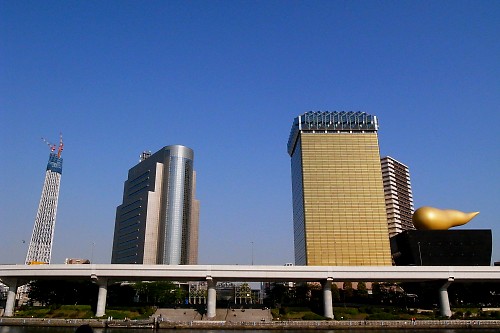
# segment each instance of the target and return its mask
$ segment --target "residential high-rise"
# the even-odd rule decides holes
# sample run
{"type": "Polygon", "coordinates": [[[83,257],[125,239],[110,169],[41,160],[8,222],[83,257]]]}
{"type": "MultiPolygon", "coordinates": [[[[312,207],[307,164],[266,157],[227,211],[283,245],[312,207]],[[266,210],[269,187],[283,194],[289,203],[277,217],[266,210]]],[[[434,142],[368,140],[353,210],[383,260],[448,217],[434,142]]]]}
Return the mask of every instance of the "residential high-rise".
{"type": "Polygon", "coordinates": [[[392,265],[388,233],[377,131],[379,126],[376,117],[363,112],[308,112],[294,119],[288,143],[288,152],[291,158],[294,234],[295,259],[296,265],[392,265]]]}
{"type": "Polygon", "coordinates": [[[46,169],[45,179],[33,230],[26,258],[25,263],[30,264],[50,263],[54,232],[57,210],[63,160],[61,157],[63,146],[62,135],[58,146],[48,143],[51,149],[51,151],[46,169]],[[54,152],[58,148],[57,154],[54,152]]]}
{"type": "Polygon", "coordinates": [[[112,263],[161,264],[175,265],[184,264],[197,264],[198,246],[199,202],[195,198],[195,173],[193,167],[194,154],[191,149],[180,145],[165,146],[154,154],[147,152],[143,153],[139,163],[129,170],[128,177],[124,185],[123,203],[117,207],[112,255],[112,263]]]}
{"type": "Polygon", "coordinates": [[[191,208],[191,212],[189,240],[188,245],[189,246],[188,253],[189,256],[187,260],[188,264],[198,264],[198,255],[199,233],[199,222],[200,202],[196,198],[196,173],[197,172],[193,171],[193,178],[191,208]]]}
{"type": "Polygon", "coordinates": [[[387,216],[387,220],[390,238],[406,230],[411,230],[415,229],[412,222],[412,217],[414,209],[409,170],[408,166],[388,156],[381,159],[381,164],[384,188],[387,216]]]}

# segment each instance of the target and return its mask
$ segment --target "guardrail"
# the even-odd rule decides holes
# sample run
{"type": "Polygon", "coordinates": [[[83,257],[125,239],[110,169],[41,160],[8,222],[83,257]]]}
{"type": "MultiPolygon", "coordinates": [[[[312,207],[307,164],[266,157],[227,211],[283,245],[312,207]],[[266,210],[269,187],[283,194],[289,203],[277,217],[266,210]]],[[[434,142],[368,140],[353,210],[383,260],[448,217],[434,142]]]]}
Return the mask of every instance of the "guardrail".
{"type": "Polygon", "coordinates": [[[0,318],[0,326],[36,326],[59,327],[76,327],[85,324],[95,327],[146,328],[196,328],[215,329],[219,328],[234,329],[323,329],[373,328],[388,329],[421,329],[444,328],[491,329],[500,328],[500,320],[418,320],[414,321],[408,320],[362,320],[338,321],[334,320],[316,321],[283,321],[261,322],[239,322],[217,321],[192,321],[188,322],[170,321],[156,321],[155,319],[139,320],[118,320],[96,319],[58,319],[52,318],[48,319],[38,318],[0,318]]]}

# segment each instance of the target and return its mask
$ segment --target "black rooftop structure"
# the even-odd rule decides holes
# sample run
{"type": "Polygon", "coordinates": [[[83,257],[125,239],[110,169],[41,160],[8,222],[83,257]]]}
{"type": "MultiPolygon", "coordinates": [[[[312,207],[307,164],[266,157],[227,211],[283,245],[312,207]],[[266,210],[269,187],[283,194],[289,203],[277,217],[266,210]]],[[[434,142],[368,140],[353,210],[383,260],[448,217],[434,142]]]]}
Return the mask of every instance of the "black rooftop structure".
{"type": "Polygon", "coordinates": [[[492,242],[492,234],[491,230],[407,230],[391,238],[391,250],[394,263],[398,266],[410,265],[423,266],[491,266],[492,242]]]}

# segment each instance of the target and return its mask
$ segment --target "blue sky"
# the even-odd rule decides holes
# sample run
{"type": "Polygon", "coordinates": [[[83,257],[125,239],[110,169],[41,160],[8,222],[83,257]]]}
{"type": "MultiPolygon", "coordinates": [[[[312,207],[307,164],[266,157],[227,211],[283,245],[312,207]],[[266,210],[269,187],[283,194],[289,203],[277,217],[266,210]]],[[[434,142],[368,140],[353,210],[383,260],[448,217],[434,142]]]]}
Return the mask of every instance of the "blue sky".
{"type": "Polygon", "coordinates": [[[92,257],[98,263],[110,263],[115,207],[120,204],[128,169],[137,163],[140,152],[179,143],[194,148],[197,174],[197,195],[201,203],[200,240],[200,264],[250,264],[253,256],[255,264],[282,264],[293,261],[293,241],[290,166],[286,145],[293,118],[307,111],[364,111],[379,117],[380,154],[394,157],[410,167],[415,204],[482,212],[464,228],[493,229],[494,260],[500,260],[499,194],[500,134],[500,42],[500,3],[496,1],[20,1],[0,1],[0,6],[0,151],[4,161],[0,165],[0,263],[23,263],[41,192],[49,150],[39,138],[43,136],[56,142],[60,131],[65,136],[64,165],[52,259],[53,263],[62,263],[66,257],[92,257]]]}

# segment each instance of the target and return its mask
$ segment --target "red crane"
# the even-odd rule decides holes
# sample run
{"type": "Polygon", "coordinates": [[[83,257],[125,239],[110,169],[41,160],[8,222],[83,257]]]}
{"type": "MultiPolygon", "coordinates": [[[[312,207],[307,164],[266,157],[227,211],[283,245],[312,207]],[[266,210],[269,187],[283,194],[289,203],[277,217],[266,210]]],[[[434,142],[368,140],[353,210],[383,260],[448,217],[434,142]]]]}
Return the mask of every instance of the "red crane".
{"type": "Polygon", "coordinates": [[[49,141],[42,137],[42,139],[49,147],[52,153],[53,152],[56,150],[57,147],[57,157],[60,158],[64,147],[62,135],[62,133],[60,133],[60,136],[59,145],[53,144],[49,142],[49,141]]]}

